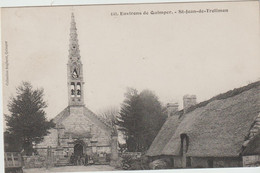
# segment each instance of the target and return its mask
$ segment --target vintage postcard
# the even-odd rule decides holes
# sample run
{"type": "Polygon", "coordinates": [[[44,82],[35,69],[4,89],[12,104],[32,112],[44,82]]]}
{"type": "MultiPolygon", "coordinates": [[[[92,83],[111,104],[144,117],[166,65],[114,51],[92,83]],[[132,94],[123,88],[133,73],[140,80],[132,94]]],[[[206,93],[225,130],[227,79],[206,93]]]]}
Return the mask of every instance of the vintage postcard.
{"type": "Polygon", "coordinates": [[[1,9],[2,76],[3,122],[4,167],[6,173],[17,172],[21,173],[111,171],[169,169],[169,170],[180,169],[254,167],[260,166],[260,46],[259,0],[233,2],[202,2],[129,4],[33,7],[8,7],[1,9]]]}

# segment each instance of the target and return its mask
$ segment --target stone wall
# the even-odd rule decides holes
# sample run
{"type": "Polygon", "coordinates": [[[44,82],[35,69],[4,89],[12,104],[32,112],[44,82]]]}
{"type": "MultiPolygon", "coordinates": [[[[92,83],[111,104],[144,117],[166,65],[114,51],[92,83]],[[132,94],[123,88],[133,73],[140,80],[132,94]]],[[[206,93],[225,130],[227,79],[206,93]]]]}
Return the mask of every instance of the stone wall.
{"type": "MultiPolygon", "coordinates": [[[[89,134],[91,138],[89,142],[93,141],[97,141],[96,146],[110,146],[111,136],[110,132],[103,129],[92,121],[88,116],[84,115],[84,107],[70,107],[70,114],[62,123],[64,126],[65,127],[64,132],[71,132],[72,134],[76,134],[80,136],[80,135],[84,136],[85,134],[89,134]]],[[[91,144],[87,142],[89,141],[83,141],[89,144],[88,145],[88,146],[91,144]]]]}
{"type": "Polygon", "coordinates": [[[39,168],[46,167],[46,157],[42,156],[34,155],[36,156],[23,156],[24,166],[26,168],[39,168]]]}
{"type": "Polygon", "coordinates": [[[192,157],[191,160],[191,166],[194,168],[207,168],[208,166],[208,164],[207,159],[198,157],[192,157]]]}
{"type": "MultiPolygon", "coordinates": [[[[190,157],[190,162],[191,166],[185,166],[188,168],[209,168],[209,161],[212,160],[213,168],[230,167],[242,167],[242,161],[240,157],[233,157],[213,158],[194,157],[190,157]]],[[[163,159],[171,162],[171,167],[174,168],[183,168],[183,161],[184,159],[180,156],[160,156],[156,157],[152,157],[150,158],[150,162],[152,162],[156,160],[163,159]],[[172,160],[173,158],[173,162],[172,160]]],[[[249,160],[245,161],[247,159],[244,159],[244,162],[249,162],[247,161],[249,160]]],[[[260,156],[257,157],[259,157],[259,161],[258,161],[260,164],[260,156]]]]}
{"type": "Polygon", "coordinates": [[[175,168],[181,168],[182,166],[182,157],[173,157],[173,161],[174,159],[173,163],[174,161],[173,166],[175,168]]]}
{"type": "Polygon", "coordinates": [[[44,148],[44,147],[46,148],[48,146],[56,147],[58,142],[58,134],[57,129],[53,129],[49,130],[50,133],[46,136],[45,136],[43,141],[39,144],[37,144],[37,148],[44,148]]]}
{"type": "Polygon", "coordinates": [[[206,158],[196,157],[192,157],[191,160],[191,167],[194,168],[207,168],[209,167],[208,162],[210,160],[212,160],[213,164],[213,168],[230,167],[240,167],[242,166],[242,162],[241,158],[237,157],[237,158],[228,157],[218,158],[206,158]]]}

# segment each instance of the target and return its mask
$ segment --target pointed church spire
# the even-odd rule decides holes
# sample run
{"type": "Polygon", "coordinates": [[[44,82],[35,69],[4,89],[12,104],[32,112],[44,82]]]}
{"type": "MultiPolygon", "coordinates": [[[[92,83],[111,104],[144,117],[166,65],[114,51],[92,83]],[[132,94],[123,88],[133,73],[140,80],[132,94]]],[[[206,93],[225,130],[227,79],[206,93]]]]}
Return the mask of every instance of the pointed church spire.
{"type": "Polygon", "coordinates": [[[78,43],[78,39],[76,24],[74,16],[74,13],[72,13],[71,16],[71,20],[70,35],[69,52],[69,60],[79,60],[80,58],[80,52],[78,43]]]}
{"type": "Polygon", "coordinates": [[[70,40],[69,43],[69,59],[67,64],[68,84],[68,98],[69,106],[84,106],[84,97],[83,86],[84,85],[83,78],[83,66],[80,59],[80,54],[78,42],[78,38],[76,24],[73,12],[71,15],[70,40]]]}

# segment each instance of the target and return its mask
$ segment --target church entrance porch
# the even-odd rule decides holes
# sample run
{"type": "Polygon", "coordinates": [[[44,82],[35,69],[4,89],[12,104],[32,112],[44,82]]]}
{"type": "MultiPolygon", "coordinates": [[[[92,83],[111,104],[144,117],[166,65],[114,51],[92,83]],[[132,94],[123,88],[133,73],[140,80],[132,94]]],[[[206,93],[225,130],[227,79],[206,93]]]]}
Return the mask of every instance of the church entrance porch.
{"type": "Polygon", "coordinates": [[[81,141],[75,141],[74,144],[74,153],[72,155],[70,159],[72,164],[75,165],[86,165],[87,163],[87,155],[85,151],[86,151],[86,146],[84,142],[80,140],[81,141]]]}
{"type": "Polygon", "coordinates": [[[75,157],[82,156],[83,154],[83,145],[79,144],[76,144],[74,147],[74,153],[75,157]]]}

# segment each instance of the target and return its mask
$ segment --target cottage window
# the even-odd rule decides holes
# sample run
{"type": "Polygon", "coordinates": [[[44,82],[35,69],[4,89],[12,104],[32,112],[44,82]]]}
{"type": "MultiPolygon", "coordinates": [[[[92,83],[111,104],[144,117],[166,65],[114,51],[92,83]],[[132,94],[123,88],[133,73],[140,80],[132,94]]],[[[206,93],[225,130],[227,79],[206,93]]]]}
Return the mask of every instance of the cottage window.
{"type": "Polygon", "coordinates": [[[189,140],[187,134],[182,134],[180,135],[181,141],[181,146],[182,162],[182,167],[184,168],[188,167],[188,164],[190,164],[188,160],[187,161],[188,157],[186,156],[187,150],[188,152],[189,140]]]}
{"type": "Polygon", "coordinates": [[[208,166],[209,168],[213,168],[213,161],[214,160],[210,159],[206,162],[208,162],[208,166]]]}
{"type": "Polygon", "coordinates": [[[191,167],[191,158],[189,157],[186,158],[186,163],[187,167],[191,167]]]}
{"type": "Polygon", "coordinates": [[[172,168],[174,168],[174,158],[172,158],[170,159],[172,168]]]}
{"type": "Polygon", "coordinates": [[[181,134],[181,145],[182,153],[183,155],[187,153],[189,144],[189,140],[187,135],[185,134],[181,134]]]}

